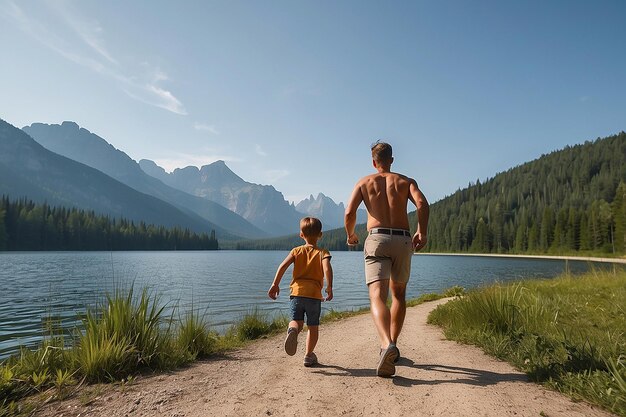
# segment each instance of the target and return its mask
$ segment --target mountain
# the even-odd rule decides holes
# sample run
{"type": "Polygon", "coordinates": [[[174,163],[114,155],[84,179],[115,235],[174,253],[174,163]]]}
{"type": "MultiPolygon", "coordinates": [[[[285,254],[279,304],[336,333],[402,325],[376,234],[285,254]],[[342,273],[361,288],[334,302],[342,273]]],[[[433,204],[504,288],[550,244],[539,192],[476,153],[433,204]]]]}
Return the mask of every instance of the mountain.
{"type": "Polygon", "coordinates": [[[67,207],[74,207],[116,217],[122,217],[135,221],[144,221],[149,224],[184,227],[197,232],[209,232],[222,229],[198,216],[191,216],[171,205],[154,197],[141,193],[95,169],[47,150],[23,131],[0,119],[0,194],[7,195],[14,199],[25,197],[37,202],[67,207]]]}
{"type": "MultiPolygon", "coordinates": [[[[324,230],[344,227],[344,220],[345,208],[343,203],[336,204],[331,198],[326,196],[320,192],[316,198],[311,194],[309,198],[303,200],[296,205],[296,210],[306,215],[319,218],[322,222],[324,230]]],[[[357,212],[357,223],[367,222],[367,212],[363,209],[359,209],[357,212]]]]}
{"type": "Polygon", "coordinates": [[[477,182],[431,205],[427,251],[456,252],[558,254],[605,254],[624,255],[626,235],[626,132],[615,135],[556,151],[497,175],[483,183],[477,182]]]}
{"type": "Polygon", "coordinates": [[[273,186],[253,184],[245,181],[228,168],[224,161],[217,161],[199,168],[191,166],[175,170],[169,175],[152,161],[142,160],[138,163],[146,173],[154,176],[170,186],[186,192],[215,202],[236,213],[270,235],[277,236],[291,234],[299,229],[299,221],[302,216],[295,208],[294,204],[289,204],[280,193],[273,186]]]}
{"type": "Polygon", "coordinates": [[[127,185],[141,192],[170,203],[189,215],[198,216],[214,224],[219,225],[218,236],[222,238],[230,234],[246,238],[259,238],[267,235],[249,222],[218,204],[208,200],[194,196],[169,186],[157,179],[145,173],[136,162],[123,152],[115,148],[102,138],[86,129],[79,127],[76,123],[65,121],[61,125],[36,123],[22,129],[47,149],[94,168],[127,185]]]}

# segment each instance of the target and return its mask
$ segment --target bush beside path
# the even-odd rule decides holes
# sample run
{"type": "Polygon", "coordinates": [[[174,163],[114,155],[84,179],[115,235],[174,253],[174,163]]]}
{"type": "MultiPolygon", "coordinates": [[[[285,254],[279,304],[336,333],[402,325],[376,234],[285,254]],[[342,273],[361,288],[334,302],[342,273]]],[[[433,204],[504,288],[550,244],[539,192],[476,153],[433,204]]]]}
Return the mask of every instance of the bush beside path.
{"type": "Polygon", "coordinates": [[[415,416],[609,416],[612,415],[582,402],[574,402],[567,397],[527,381],[527,377],[508,364],[489,357],[477,348],[445,340],[441,328],[426,324],[427,314],[445,299],[409,308],[404,330],[399,343],[402,355],[395,378],[383,379],[374,375],[378,351],[377,338],[370,316],[366,314],[323,325],[317,354],[320,360],[319,367],[305,368],[302,364],[304,338],[300,337],[298,354],[290,358],[283,351],[283,335],[257,341],[242,349],[230,352],[227,356],[196,363],[188,368],[166,374],[138,378],[128,384],[87,386],[68,400],[47,404],[36,411],[36,416],[254,416],[269,415],[278,416],[359,415],[392,416],[408,415],[415,416]]]}

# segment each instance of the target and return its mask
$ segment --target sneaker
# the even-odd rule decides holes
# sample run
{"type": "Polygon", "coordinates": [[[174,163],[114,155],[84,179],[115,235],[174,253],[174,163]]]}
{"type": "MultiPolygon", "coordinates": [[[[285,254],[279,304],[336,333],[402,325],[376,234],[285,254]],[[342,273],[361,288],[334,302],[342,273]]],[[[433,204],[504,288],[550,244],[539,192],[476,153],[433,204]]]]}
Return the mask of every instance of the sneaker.
{"type": "Polygon", "coordinates": [[[306,367],[310,367],[318,364],[318,360],[316,355],[312,352],[304,357],[304,366],[306,367]]]}
{"type": "MultiPolygon", "coordinates": [[[[395,353],[396,355],[393,361],[394,364],[396,364],[399,362],[400,358],[400,352],[396,345],[391,347],[394,349],[395,349],[395,353]]],[[[383,355],[381,354],[386,350],[381,348],[379,354],[383,355]]]]}
{"type": "Polygon", "coordinates": [[[296,353],[297,349],[297,344],[298,332],[297,328],[290,327],[288,330],[288,334],[285,340],[284,345],[285,352],[292,357],[296,353]]]}
{"type": "Polygon", "coordinates": [[[397,364],[399,362],[400,358],[400,352],[396,345],[392,347],[395,349],[396,356],[394,360],[393,361],[394,364],[397,364]]]}
{"type": "Polygon", "coordinates": [[[381,352],[378,365],[376,371],[377,376],[384,377],[392,377],[395,373],[395,369],[394,360],[396,357],[396,351],[393,346],[389,346],[386,350],[381,350],[381,352]]]}

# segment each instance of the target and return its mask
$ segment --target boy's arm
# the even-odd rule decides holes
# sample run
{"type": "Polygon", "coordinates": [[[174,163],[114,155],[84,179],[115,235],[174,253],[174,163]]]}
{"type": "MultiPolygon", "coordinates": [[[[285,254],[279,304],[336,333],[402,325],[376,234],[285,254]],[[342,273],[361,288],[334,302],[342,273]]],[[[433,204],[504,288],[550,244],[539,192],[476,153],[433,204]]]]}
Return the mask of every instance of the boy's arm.
{"type": "Polygon", "coordinates": [[[326,288],[327,298],[326,296],[325,301],[329,301],[333,299],[333,288],[332,290],[333,282],[333,272],[332,267],[330,261],[330,257],[327,257],[322,260],[324,275],[326,278],[327,287],[326,288]]]}
{"type": "Polygon", "coordinates": [[[275,300],[279,294],[280,291],[279,286],[281,280],[288,267],[293,263],[295,259],[291,252],[278,267],[275,277],[269,290],[268,291],[268,295],[270,298],[275,300]]]}

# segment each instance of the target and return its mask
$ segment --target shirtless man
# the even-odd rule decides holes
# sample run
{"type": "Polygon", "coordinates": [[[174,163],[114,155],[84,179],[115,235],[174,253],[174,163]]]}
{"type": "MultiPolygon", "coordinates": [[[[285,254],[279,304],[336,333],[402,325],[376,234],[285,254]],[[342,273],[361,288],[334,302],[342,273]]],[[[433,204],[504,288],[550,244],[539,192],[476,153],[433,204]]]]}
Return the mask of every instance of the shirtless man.
{"type": "Polygon", "coordinates": [[[412,254],[425,246],[427,241],[427,229],[429,214],[429,204],[414,179],[390,171],[393,161],[391,145],[378,141],[371,148],[374,167],[377,173],[361,178],[355,186],[345,211],[345,225],[348,245],[356,245],[359,241],[355,231],[357,212],[360,203],[364,202],[368,213],[367,228],[369,233],[364,244],[366,282],[368,286],[372,316],[379,335],[381,345],[380,356],[377,368],[377,376],[389,377],[395,374],[395,364],[399,358],[400,353],[396,345],[406,315],[406,286],[409,279],[412,254]],[[411,236],[407,212],[407,205],[409,200],[416,206],[418,219],[415,234],[411,236]],[[385,304],[391,289],[392,302],[390,310],[385,304]]]}

